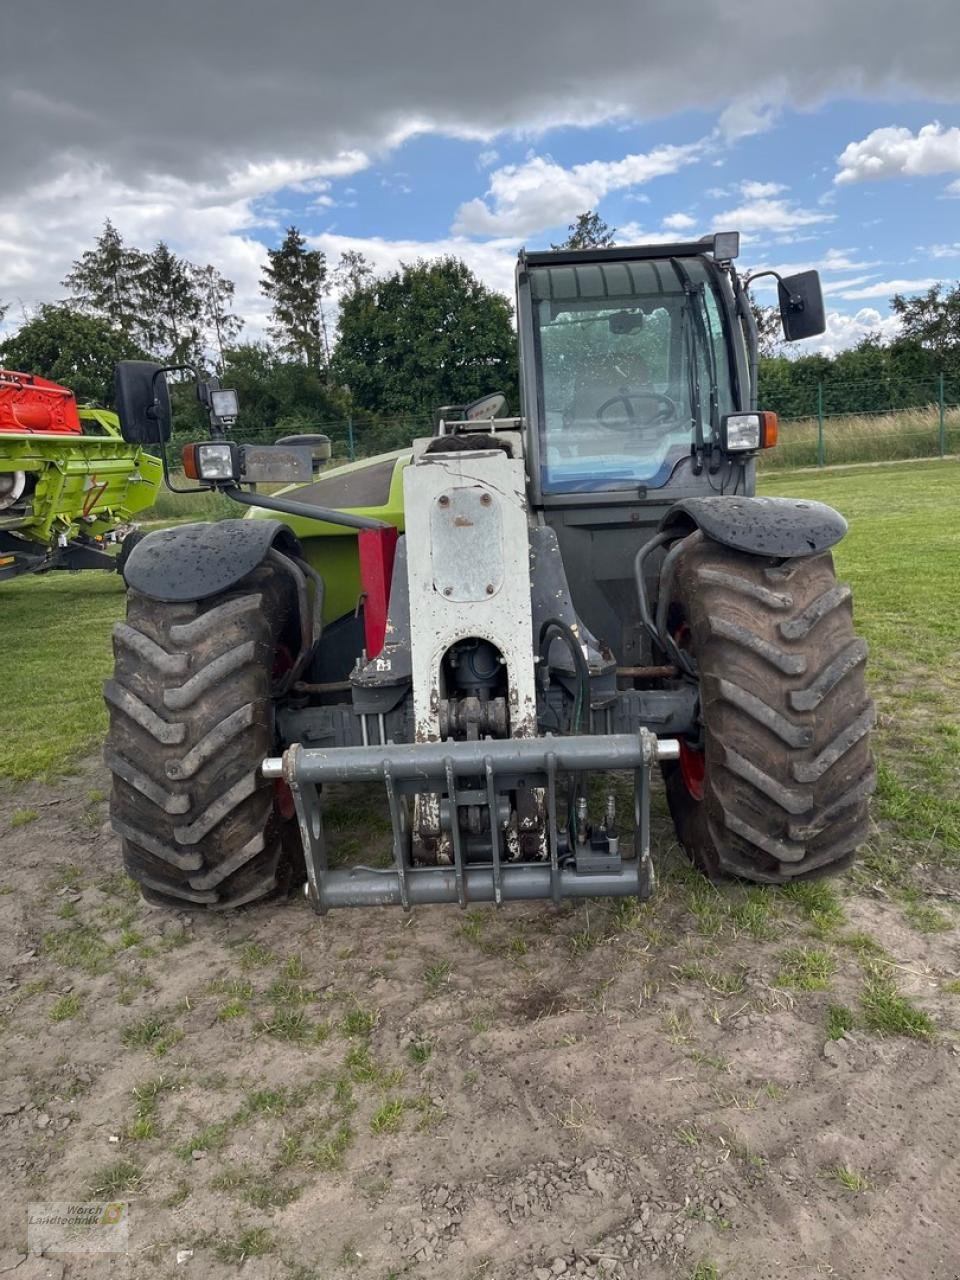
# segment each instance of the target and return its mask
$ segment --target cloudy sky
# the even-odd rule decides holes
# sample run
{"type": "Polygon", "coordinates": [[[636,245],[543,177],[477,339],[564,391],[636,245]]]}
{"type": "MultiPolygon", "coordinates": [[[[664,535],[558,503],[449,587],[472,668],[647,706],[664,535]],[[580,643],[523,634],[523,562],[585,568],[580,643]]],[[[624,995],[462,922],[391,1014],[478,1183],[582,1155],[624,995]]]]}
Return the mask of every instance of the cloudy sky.
{"type": "Polygon", "coordinates": [[[763,7],[752,0],[481,0],[355,0],[322,4],[314,0],[166,0],[162,5],[134,0],[5,0],[0,52],[0,303],[10,303],[7,329],[39,302],[59,297],[64,273],[109,216],[129,242],[148,248],[158,239],[234,278],[249,337],[262,333],[265,310],[256,285],[264,252],[292,221],[331,256],[358,247],[379,269],[448,251],[461,256],[492,286],[509,293],[517,248],[548,246],[585,208],[597,208],[624,242],[699,236],[714,228],[742,231],[744,264],[822,268],[830,315],[827,345],[839,349],[873,328],[890,332],[887,298],[960,276],[960,9],[955,0],[774,0],[763,7]]]}

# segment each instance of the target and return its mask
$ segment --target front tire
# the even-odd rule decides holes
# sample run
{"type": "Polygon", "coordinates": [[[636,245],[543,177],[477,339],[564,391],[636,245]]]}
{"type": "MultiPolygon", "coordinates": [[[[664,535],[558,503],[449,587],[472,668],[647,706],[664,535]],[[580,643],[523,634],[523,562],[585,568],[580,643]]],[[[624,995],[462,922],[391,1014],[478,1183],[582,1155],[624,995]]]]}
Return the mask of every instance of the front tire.
{"type": "Polygon", "coordinates": [[[830,552],[777,563],[723,547],[696,533],[687,538],[674,567],[667,620],[671,633],[695,658],[700,682],[702,737],[699,743],[684,745],[681,761],[664,768],[668,800],[679,840],[695,864],[712,877],[723,873],[759,882],[784,883],[848,866],[868,832],[868,800],[876,781],[868,740],[876,716],[865,685],[866,644],[853,630],[850,588],[837,582],[830,552]]]}
{"type": "Polygon", "coordinates": [[[150,902],[219,911],[236,908],[276,894],[301,872],[302,857],[289,823],[276,811],[274,782],[262,779],[259,766],[274,746],[271,699],[273,675],[284,654],[284,636],[294,609],[290,585],[279,571],[264,564],[229,592],[197,602],[162,603],[130,590],[125,621],[114,628],[115,673],[104,689],[111,718],[103,756],[113,775],[111,823],[122,839],[124,867],[150,902]]]}

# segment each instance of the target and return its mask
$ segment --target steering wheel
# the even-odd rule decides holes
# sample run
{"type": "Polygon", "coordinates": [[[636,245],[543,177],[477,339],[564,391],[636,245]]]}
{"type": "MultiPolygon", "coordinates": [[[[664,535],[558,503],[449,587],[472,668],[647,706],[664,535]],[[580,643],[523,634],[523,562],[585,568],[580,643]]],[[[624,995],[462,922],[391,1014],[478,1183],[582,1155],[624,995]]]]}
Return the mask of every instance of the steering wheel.
{"type": "Polygon", "coordinates": [[[610,429],[621,431],[634,430],[637,426],[646,427],[670,421],[678,416],[677,404],[668,396],[660,393],[643,391],[632,392],[624,391],[609,398],[599,406],[596,412],[597,421],[610,429]],[[652,401],[656,406],[650,416],[639,418],[633,406],[633,401],[652,401]],[[623,406],[625,416],[621,419],[604,422],[604,416],[608,409],[618,404],[623,406]]]}

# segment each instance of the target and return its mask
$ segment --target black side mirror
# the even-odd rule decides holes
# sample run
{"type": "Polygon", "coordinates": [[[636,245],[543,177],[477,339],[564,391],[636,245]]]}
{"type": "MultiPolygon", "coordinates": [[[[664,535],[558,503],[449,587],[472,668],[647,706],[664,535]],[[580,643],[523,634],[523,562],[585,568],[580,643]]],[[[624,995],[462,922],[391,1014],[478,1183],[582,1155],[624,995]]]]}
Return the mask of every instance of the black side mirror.
{"type": "Polygon", "coordinates": [[[812,270],[779,279],[778,286],[780,312],[785,339],[791,342],[819,335],[825,331],[825,310],[818,271],[812,270]]]}
{"type": "Polygon", "coordinates": [[[126,442],[136,444],[154,444],[169,441],[172,429],[172,415],[168,388],[162,366],[149,361],[123,361],[116,364],[114,388],[115,407],[120,420],[121,434],[126,442]]]}

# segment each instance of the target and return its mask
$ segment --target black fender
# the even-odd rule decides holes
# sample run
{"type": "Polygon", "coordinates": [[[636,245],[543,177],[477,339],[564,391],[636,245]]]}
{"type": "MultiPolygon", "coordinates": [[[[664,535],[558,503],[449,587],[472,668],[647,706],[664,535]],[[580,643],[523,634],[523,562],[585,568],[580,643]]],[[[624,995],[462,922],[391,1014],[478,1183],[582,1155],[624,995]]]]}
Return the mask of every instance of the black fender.
{"type": "Polygon", "coordinates": [[[217,522],[193,523],[151,532],[133,547],[123,568],[123,577],[128,587],[152,599],[162,602],[180,602],[206,599],[226,591],[250,574],[264,559],[272,547],[289,554],[302,555],[300,544],[288,527],[275,520],[229,519],[217,522]]]}
{"type": "Polygon", "coordinates": [[[847,521],[830,506],[814,501],[777,497],[718,496],[683,499],[673,505],[660,522],[659,531],[676,532],[679,537],[699,529],[705,537],[730,548],[765,557],[794,558],[816,554],[836,545],[847,531],[847,521]]]}

